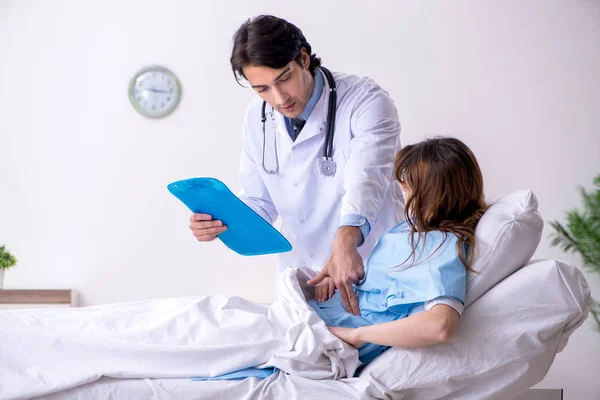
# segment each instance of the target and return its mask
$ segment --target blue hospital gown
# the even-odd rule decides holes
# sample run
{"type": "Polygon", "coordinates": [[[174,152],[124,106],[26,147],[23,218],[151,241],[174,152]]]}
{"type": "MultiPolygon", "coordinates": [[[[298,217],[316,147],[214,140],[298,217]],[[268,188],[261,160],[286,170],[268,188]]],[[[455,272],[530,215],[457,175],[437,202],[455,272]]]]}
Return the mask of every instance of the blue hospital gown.
{"type": "MultiPolygon", "coordinates": [[[[464,304],[466,289],[466,270],[457,253],[457,243],[458,239],[455,235],[437,231],[433,231],[423,234],[415,252],[415,264],[407,268],[413,260],[410,256],[412,249],[409,239],[411,234],[407,222],[403,222],[389,229],[379,240],[365,263],[365,276],[362,282],[354,287],[361,314],[356,316],[346,311],[338,291],[328,300],[322,303],[312,299],[309,304],[325,322],[329,326],[354,328],[388,322],[406,317],[423,309],[422,305],[426,302],[442,296],[452,297],[464,304]],[[399,265],[408,260],[405,264],[399,265]]],[[[358,349],[361,365],[365,365],[389,347],[367,343],[358,349]]],[[[418,234],[414,234],[415,244],[418,234]]]]}
{"type": "MultiPolygon", "coordinates": [[[[325,322],[329,326],[353,328],[397,320],[422,310],[424,303],[441,296],[453,297],[464,304],[466,288],[466,269],[460,260],[456,248],[457,236],[437,231],[428,232],[421,240],[415,252],[415,265],[405,268],[413,259],[408,260],[407,264],[400,266],[410,256],[412,249],[409,240],[408,223],[404,222],[387,231],[379,240],[365,263],[365,277],[361,283],[354,287],[362,316],[356,316],[346,311],[337,290],[332,298],[325,302],[309,301],[308,303],[325,322]]],[[[242,379],[249,377],[263,378],[277,372],[272,368],[265,369],[249,368],[220,376],[208,378],[194,378],[197,380],[242,379]]],[[[388,346],[367,343],[358,349],[362,368],[385,350],[388,346]]]]}

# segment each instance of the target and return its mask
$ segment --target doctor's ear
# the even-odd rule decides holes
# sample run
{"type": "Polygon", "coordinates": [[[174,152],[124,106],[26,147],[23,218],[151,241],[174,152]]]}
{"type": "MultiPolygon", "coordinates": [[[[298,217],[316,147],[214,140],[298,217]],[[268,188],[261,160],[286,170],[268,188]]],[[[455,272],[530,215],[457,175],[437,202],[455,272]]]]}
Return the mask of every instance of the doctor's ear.
{"type": "Polygon", "coordinates": [[[304,69],[309,69],[310,65],[310,56],[304,47],[303,46],[300,50],[300,55],[299,57],[302,65],[304,69]]]}

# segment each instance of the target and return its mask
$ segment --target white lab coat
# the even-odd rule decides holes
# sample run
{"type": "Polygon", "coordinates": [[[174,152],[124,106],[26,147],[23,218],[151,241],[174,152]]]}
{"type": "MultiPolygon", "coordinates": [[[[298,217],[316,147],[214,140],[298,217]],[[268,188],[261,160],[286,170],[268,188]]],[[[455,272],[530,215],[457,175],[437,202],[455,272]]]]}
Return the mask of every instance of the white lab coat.
{"type": "Polygon", "coordinates": [[[368,218],[371,230],[359,251],[364,260],[369,255],[376,241],[385,231],[403,219],[404,203],[399,185],[393,177],[393,163],[400,146],[400,125],[396,109],[389,95],[370,78],[334,73],[337,89],[337,111],[333,149],[333,156],[337,169],[334,176],[323,176],[318,168],[324,149],[329,87],[326,78],[322,94],[295,143],[289,136],[283,115],[275,111],[270,118],[271,107],[267,104],[266,138],[264,157],[267,170],[274,169],[278,159],[279,171],[273,176],[263,171],[263,138],[261,116],[262,99],[257,99],[251,103],[246,113],[243,134],[243,146],[240,169],[241,199],[256,212],[272,224],[278,216],[282,218],[281,231],[294,247],[291,251],[279,254],[279,272],[290,266],[307,266],[317,272],[325,265],[330,255],[332,243],[342,215],[358,214],[368,218]]]}

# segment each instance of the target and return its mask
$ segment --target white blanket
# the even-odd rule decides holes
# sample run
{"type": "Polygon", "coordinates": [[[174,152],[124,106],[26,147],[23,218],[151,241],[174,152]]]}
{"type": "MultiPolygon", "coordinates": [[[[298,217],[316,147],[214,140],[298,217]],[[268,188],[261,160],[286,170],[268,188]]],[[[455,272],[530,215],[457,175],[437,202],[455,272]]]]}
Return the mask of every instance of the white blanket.
{"type": "Polygon", "coordinates": [[[284,271],[279,279],[279,299],[271,306],[256,304],[237,297],[211,296],[150,300],[72,309],[0,310],[0,399],[28,398],[57,392],[97,380],[103,376],[122,378],[185,378],[197,376],[215,376],[253,366],[272,366],[292,375],[313,379],[338,379],[353,375],[358,364],[358,352],[331,334],[324,323],[306,303],[302,285],[311,275],[308,270],[294,268],[284,271]]]}

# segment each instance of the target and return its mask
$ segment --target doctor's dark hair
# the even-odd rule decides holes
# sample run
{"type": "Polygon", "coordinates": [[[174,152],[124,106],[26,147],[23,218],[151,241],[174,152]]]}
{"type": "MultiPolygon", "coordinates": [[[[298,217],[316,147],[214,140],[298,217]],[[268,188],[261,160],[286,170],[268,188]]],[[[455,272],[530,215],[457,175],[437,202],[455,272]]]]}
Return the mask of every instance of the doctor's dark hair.
{"type": "Polygon", "coordinates": [[[410,237],[412,253],[403,264],[412,257],[414,265],[415,252],[421,238],[424,246],[428,231],[441,231],[447,234],[453,234],[458,237],[457,251],[462,262],[469,270],[473,255],[476,225],[489,206],[485,201],[483,177],[475,156],[466,144],[456,138],[438,137],[403,147],[398,153],[395,162],[395,178],[408,188],[405,216],[411,231],[410,237]]]}
{"type": "Polygon", "coordinates": [[[302,65],[300,57],[302,47],[310,56],[309,72],[314,75],[315,71],[321,64],[321,59],[312,53],[312,49],[300,29],[284,19],[269,15],[261,15],[244,22],[234,35],[233,42],[233,48],[230,60],[234,76],[239,84],[241,78],[246,79],[242,69],[246,66],[264,66],[276,69],[282,68],[293,60],[302,65]]]}

